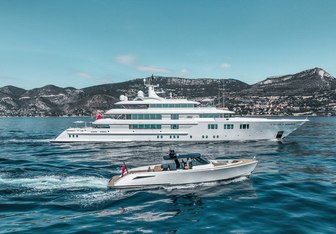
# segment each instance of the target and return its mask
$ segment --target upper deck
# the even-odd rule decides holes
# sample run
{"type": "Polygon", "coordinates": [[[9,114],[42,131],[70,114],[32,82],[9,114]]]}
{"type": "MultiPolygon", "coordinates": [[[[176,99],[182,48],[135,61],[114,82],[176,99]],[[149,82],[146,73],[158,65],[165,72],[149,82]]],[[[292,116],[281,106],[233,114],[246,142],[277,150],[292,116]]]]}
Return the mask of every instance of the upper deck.
{"type": "Polygon", "coordinates": [[[155,91],[155,89],[159,85],[154,85],[147,83],[144,79],[144,83],[148,90],[148,96],[145,96],[142,91],[138,91],[137,97],[132,100],[128,100],[127,96],[121,95],[120,97],[120,101],[114,104],[118,106],[122,108],[116,108],[108,110],[105,114],[107,115],[116,114],[129,114],[145,112],[148,113],[163,113],[161,114],[170,113],[184,113],[189,114],[214,113],[219,113],[234,114],[234,112],[228,110],[216,108],[212,106],[202,106],[200,102],[196,101],[192,101],[185,99],[170,99],[159,97],[155,91]]]}

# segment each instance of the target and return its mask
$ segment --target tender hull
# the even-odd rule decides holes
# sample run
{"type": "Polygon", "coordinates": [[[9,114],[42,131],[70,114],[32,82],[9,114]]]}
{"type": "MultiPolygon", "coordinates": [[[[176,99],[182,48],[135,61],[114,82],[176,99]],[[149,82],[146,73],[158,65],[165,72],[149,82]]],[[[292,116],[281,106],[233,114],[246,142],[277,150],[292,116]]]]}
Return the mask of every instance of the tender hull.
{"type": "MultiPolygon", "coordinates": [[[[193,169],[186,170],[162,171],[148,171],[138,170],[143,168],[136,168],[124,176],[116,176],[111,179],[108,184],[108,187],[115,188],[140,188],[144,187],[167,186],[200,183],[211,182],[231,179],[233,178],[250,175],[257,165],[257,161],[245,159],[235,163],[223,164],[224,160],[211,161],[211,164],[193,167],[193,169]]],[[[155,169],[155,165],[150,167],[155,169]]]]}

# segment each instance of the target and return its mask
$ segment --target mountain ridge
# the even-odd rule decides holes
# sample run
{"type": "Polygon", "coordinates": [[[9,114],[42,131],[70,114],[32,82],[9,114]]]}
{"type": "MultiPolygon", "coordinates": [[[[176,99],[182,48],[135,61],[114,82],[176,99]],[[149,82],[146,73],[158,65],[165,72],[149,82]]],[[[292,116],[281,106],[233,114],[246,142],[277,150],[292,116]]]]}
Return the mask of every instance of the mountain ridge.
{"type": "Polygon", "coordinates": [[[282,76],[272,77],[267,78],[264,80],[253,85],[251,90],[255,93],[267,95],[271,95],[271,91],[275,95],[282,95],[280,94],[287,91],[286,95],[295,95],[300,93],[303,95],[308,95],[312,93],[320,90],[322,91],[336,89],[336,79],[324,70],[320,68],[313,68],[295,74],[291,74],[282,76]],[[302,85],[302,81],[306,82],[302,85]]]}
{"type": "MultiPolygon", "coordinates": [[[[310,115],[336,115],[336,99],[336,79],[324,70],[317,67],[292,74],[269,77],[252,85],[235,79],[224,79],[204,78],[192,79],[176,77],[166,77],[156,76],[152,77],[154,83],[159,85],[158,92],[163,86],[166,91],[159,94],[163,97],[174,97],[198,100],[209,98],[215,99],[217,103],[222,103],[239,114],[256,114],[260,115],[267,114],[273,115],[282,114],[291,115],[299,113],[310,115]],[[257,106],[263,106],[264,111],[256,111],[257,106]],[[280,96],[276,101],[269,97],[280,96]],[[266,104],[264,100],[268,100],[266,104]]],[[[98,110],[104,111],[112,108],[113,104],[118,101],[120,95],[126,95],[131,99],[135,97],[138,91],[144,89],[143,78],[138,78],[128,81],[92,86],[80,89],[69,87],[64,88],[53,85],[48,85],[28,90],[9,85],[0,88],[0,116],[49,116],[92,115],[98,110]]]]}

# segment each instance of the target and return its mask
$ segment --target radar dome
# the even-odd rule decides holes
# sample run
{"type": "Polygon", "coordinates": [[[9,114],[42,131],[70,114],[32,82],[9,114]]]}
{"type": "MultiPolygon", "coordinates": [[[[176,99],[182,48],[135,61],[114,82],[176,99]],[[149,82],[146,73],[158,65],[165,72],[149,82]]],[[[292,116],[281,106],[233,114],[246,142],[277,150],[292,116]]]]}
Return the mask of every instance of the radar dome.
{"type": "Polygon", "coordinates": [[[124,95],[120,95],[120,99],[119,97],[120,101],[125,101],[125,96],[124,95]]]}
{"type": "Polygon", "coordinates": [[[144,95],[143,91],[138,91],[138,97],[144,97],[144,95]]]}

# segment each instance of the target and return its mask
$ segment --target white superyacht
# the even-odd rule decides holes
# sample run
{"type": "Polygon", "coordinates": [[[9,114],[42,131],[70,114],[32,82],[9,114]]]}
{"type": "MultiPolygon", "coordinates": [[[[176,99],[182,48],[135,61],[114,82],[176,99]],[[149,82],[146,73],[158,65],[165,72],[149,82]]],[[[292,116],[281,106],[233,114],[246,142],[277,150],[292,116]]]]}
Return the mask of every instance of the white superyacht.
{"type": "Polygon", "coordinates": [[[119,102],[115,103],[116,108],[110,109],[105,113],[103,118],[98,118],[89,126],[85,125],[81,127],[72,127],[65,130],[55,139],[51,141],[59,143],[64,142],[209,142],[238,141],[282,139],[286,137],[307,121],[307,119],[279,119],[263,118],[233,117],[234,112],[212,106],[201,106],[200,102],[183,99],[167,99],[158,96],[154,89],[159,86],[148,83],[144,79],[144,83],[148,90],[148,94],[146,97],[142,91],[138,91],[137,97],[131,101],[125,96],[121,94],[119,102]]]}

